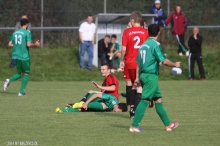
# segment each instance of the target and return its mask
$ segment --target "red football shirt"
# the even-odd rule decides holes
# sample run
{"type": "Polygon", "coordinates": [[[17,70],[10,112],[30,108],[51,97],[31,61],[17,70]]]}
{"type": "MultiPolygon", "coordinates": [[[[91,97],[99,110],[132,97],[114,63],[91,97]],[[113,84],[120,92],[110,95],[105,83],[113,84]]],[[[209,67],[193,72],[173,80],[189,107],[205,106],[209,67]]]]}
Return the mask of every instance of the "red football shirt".
{"type": "Polygon", "coordinates": [[[136,69],[137,64],[136,59],[138,55],[138,51],[140,47],[149,37],[148,32],[149,31],[142,27],[132,27],[127,29],[123,32],[122,41],[122,46],[125,46],[126,48],[126,55],[125,64],[127,69],[136,69]]]}
{"type": "Polygon", "coordinates": [[[115,96],[117,99],[118,101],[119,97],[118,92],[119,87],[118,89],[119,85],[118,80],[114,75],[110,74],[105,78],[105,80],[103,82],[102,86],[110,86],[115,85],[116,89],[115,87],[115,91],[108,91],[102,90],[103,93],[111,94],[115,96]]]}

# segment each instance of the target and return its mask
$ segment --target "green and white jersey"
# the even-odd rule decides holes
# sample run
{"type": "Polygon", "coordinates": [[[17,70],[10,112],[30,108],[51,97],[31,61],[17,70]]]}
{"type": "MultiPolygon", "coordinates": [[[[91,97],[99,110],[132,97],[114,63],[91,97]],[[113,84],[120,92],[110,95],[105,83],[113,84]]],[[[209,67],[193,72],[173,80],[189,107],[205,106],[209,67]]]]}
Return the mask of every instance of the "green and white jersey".
{"type": "Polygon", "coordinates": [[[105,104],[107,107],[106,111],[107,110],[109,111],[113,109],[114,105],[118,104],[118,101],[115,96],[111,95],[112,94],[107,94],[103,93],[102,96],[102,100],[105,104]]]}
{"type": "Polygon", "coordinates": [[[166,58],[163,53],[162,50],[160,43],[156,41],[156,40],[152,38],[148,38],[141,46],[139,49],[138,56],[136,60],[137,60],[140,71],[140,73],[144,73],[157,74],[158,76],[159,72],[159,63],[164,61],[166,58]]]}
{"type": "Polygon", "coordinates": [[[114,48],[113,52],[117,51],[118,49],[119,51],[119,44],[117,43],[116,42],[114,48]]]}
{"type": "Polygon", "coordinates": [[[27,42],[32,42],[32,37],[31,32],[25,29],[21,28],[20,29],[14,32],[11,37],[10,42],[12,42],[13,43],[12,58],[13,59],[25,60],[29,60],[30,59],[29,48],[27,45],[27,42]]]}

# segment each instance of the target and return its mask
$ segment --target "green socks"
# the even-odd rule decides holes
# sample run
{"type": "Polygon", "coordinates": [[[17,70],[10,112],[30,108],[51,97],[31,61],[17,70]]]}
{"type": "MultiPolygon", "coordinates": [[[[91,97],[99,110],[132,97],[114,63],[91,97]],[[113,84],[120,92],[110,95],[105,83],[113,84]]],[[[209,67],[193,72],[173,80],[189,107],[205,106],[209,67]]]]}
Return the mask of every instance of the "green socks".
{"type": "Polygon", "coordinates": [[[162,103],[155,103],[155,106],[157,114],[158,114],[165,126],[169,126],[170,124],[170,120],[164,108],[162,103]]]}
{"type": "Polygon", "coordinates": [[[132,123],[132,127],[138,127],[139,126],[142,119],[144,115],[146,109],[149,103],[149,102],[145,100],[141,100],[138,105],[135,112],[135,115],[134,119],[132,123]]]}
{"type": "Polygon", "coordinates": [[[25,74],[22,79],[22,84],[20,90],[20,92],[21,94],[25,92],[24,91],[28,82],[28,80],[29,76],[25,74]]]}
{"type": "Polygon", "coordinates": [[[118,68],[120,68],[120,62],[121,58],[118,58],[117,60],[118,68]]]}
{"type": "Polygon", "coordinates": [[[78,108],[74,108],[71,107],[67,108],[61,111],[64,112],[79,112],[79,109],[78,108]]]}
{"type": "Polygon", "coordinates": [[[9,79],[10,81],[11,82],[12,82],[22,77],[22,75],[20,74],[15,74],[9,79]]]}

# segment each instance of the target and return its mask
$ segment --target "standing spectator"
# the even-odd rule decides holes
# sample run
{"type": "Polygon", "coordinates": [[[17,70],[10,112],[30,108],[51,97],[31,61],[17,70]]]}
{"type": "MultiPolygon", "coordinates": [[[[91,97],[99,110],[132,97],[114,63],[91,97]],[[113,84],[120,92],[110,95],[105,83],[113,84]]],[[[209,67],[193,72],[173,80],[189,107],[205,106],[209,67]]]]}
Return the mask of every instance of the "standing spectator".
{"type": "Polygon", "coordinates": [[[194,80],[194,65],[195,61],[197,62],[199,70],[201,80],[205,80],[205,74],[203,65],[202,56],[202,47],[201,49],[203,39],[201,35],[199,35],[199,29],[196,27],[194,27],[193,30],[193,35],[191,35],[188,41],[188,45],[190,49],[189,60],[188,59],[189,63],[189,80],[194,80]]]}
{"type": "Polygon", "coordinates": [[[93,22],[93,18],[90,14],[89,16],[88,14],[87,21],[82,23],[80,26],[79,30],[80,42],[81,40],[80,47],[80,65],[81,69],[85,69],[84,58],[85,50],[88,54],[88,68],[91,72],[92,70],[93,53],[93,48],[95,35],[95,31],[96,27],[94,23],[91,22],[93,22]]]}
{"type": "MultiPolygon", "coordinates": [[[[14,58],[12,58],[12,60],[9,66],[11,68],[13,68],[16,64],[16,59],[14,58]]],[[[15,31],[21,28],[21,24],[20,21],[16,23],[15,27],[15,31]]],[[[31,24],[29,21],[27,29],[28,30],[30,31],[31,29],[31,24]]],[[[22,15],[21,19],[27,19],[28,21],[28,19],[27,15],[22,15]]],[[[14,50],[12,50],[12,54],[13,54],[14,50]]],[[[13,56],[14,55],[12,55],[12,56],[13,56]]]]}
{"type": "Polygon", "coordinates": [[[179,56],[183,56],[184,53],[187,57],[189,54],[189,53],[188,49],[185,44],[184,39],[184,35],[187,28],[187,21],[186,17],[183,13],[181,9],[181,6],[177,5],[175,11],[170,14],[166,21],[166,25],[168,25],[171,21],[172,23],[172,33],[175,35],[178,42],[179,46],[178,52],[179,56]]]}
{"type": "MultiPolygon", "coordinates": [[[[109,45],[110,41],[109,43],[110,39],[110,35],[106,35],[104,38],[99,40],[98,43],[98,56],[101,60],[101,65],[105,63],[107,57],[107,53],[109,53],[110,49],[110,43],[109,45]]],[[[110,68],[112,67],[111,60],[108,59],[108,61],[110,68]]]]}
{"type": "Polygon", "coordinates": [[[164,11],[161,7],[161,3],[160,0],[155,0],[155,2],[153,6],[152,6],[150,10],[150,14],[154,14],[158,15],[154,17],[154,24],[156,24],[160,26],[160,35],[158,37],[158,43],[159,41],[161,45],[164,53],[166,56],[165,47],[164,41],[165,39],[165,31],[164,27],[166,26],[165,22],[167,17],[166,16],[164,11]]]}

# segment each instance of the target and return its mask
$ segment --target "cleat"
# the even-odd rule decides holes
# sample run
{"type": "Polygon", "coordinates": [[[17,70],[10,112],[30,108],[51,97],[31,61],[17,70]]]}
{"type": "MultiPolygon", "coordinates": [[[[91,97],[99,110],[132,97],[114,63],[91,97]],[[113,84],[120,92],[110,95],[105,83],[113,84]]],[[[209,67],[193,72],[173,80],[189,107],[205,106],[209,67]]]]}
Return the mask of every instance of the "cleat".
{"type": "Polygon", "coordinates": [[[194,78],[190,78],[189,81],[194,81],[194,78]]]}
{"type": "Polygon", "coordinates": [[[73,107],[74,104],[66,104],[66,107],[73,107]]]}
{"type": "Polygon", "coordinates": [[[76,103],[71,107],[74,108],[82,108],[82,105],[85,103],[82,101],[77,103],[76,103]]]}
{"type": "Polygon", "coordinates": [[[134,112],[133,108],[131,108],[129,114],[130,112],[130,119],[133,120],[135,115],[135,110],[134,112]]]}
{"type": "Polygon", "coordinates": [[[121,96],[126,97],[126,93],[121,93],[121,96]]]}
{"type": "Polygon", "coordinates": [[[151,108],[153,108],[154,104],[153,100],[150,100],[148,101],[149,103],[148,107],[151,108]]]}
{"type": "Polygon", "coordinates": [[[132,132],[143,132],[143,130],[139,127],[135,128],[131,126],[130,125],[129,131],[132,132]]]}
{"type": "Polygon", "coordinates": [[[10,83],[10,81],[11,80],[7,79],[6,80],[3,87],[4,89],[4,91],[6,91],[10,83]]]}
{"type": "Polygon", "coordinates": [[[189,56],[189,51],[188,51],[184,54],[187,56],[189,56]]]}
{"type": "Polygon", "coordinates": [[[179,56],[183,56],[183,54],[181,53],[179,53],[179,56]]]}
{"type": "Polygon", "coordinates": [[[179,123],[177,122],[171,122],[171,124],[170,125],[165,127],[165,130],[168,131],[172,131],[173,129],[178,127],[179,123]]]}
{"type": "Polygon", "coordinates": [[[26,94],[24,93],[18,93],[18,96],[26,96],[26,94]]]}
{"type": "Polygon", "coordinates": [[[60,108],[56,108],[55,111],[57,113],[61,113],[62,112],[60,108]]]}

